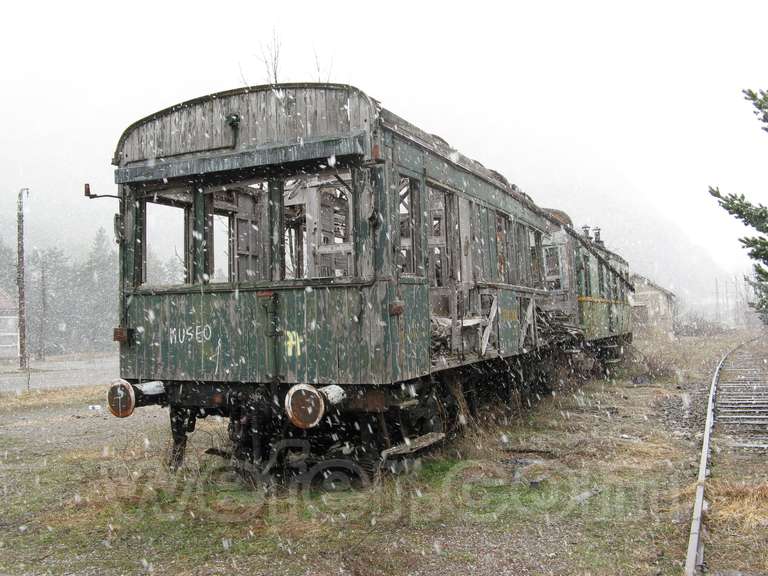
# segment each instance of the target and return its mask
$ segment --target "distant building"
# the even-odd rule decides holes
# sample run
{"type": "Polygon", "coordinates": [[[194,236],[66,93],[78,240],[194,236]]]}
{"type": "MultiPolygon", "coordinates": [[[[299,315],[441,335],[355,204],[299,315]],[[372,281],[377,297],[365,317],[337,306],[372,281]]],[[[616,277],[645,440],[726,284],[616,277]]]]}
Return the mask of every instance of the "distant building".
{"type": "Polygon", "coordinates": [[[17,359],[19,355],[18,313],[15,300],[10,297],[7,293],[0,289],[0,361],[11,359],[17,359]]]}
{"type": "Polygon", "coordinates": [[[632,307],[633,323],[634,328],[640,333],[673,336],[676,313],[676,297],[673,292],[660,286],[649,279],[638,274],[631,275],[631,281],[636,291],[630,294],[630,302],[632,307]]]}

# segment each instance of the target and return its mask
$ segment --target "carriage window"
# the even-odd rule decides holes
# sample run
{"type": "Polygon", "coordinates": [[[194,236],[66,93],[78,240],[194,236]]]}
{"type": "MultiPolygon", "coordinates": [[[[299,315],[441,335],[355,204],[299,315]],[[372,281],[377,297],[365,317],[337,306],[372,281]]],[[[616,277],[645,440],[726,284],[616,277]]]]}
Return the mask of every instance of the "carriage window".
{"type": "Polygon", "coordinates": [[[264,255],[268,248],[268,227],[266,223],[266,182],[259,182],[242,187],[237,193],[237,211],[234,217],[234,236],[233,243],[235,271],[234,275],[240,283],[264,279],[265,273],[262,266],[262,262],[268,262],[268,257],[264,255]]]}
{"type": "Polygon", "coordinates": [[[527,227],[518,221],[515,225],[515,230],[517,250],[518,270],[518,280],[521,286],[531,286],[531,253],[529,237],[527,227]]]}
{"type": "Polygon", "coordinates": [[[354,275],[352,175],[350,171],[333,172],[304,175],[285,181],[283,196],[283,279],[317,278],[336,278],[354,275]]]}
{"type": "Polygon", "coordinates": [[[582,289],[584,296],[588,297],[592,295],[590,261],[588,256],[584,254],[581,267],[582,281],[582,289]]]}
{"type": "Polygon", "coordinates": [[[211,275],[210,280],[213,282],[229,282],[231,278],[230,253],[230,248],[232,233],[232,217],[228,214],[213,214],[213,261],[211,267],[211,275]]]}
{"type": "Polygon", "coordinates": [[[320,205],[320,244],[318,248],[317,264],[315,276],[323,277],[340,277],[349,276],[352,266],[351,207],[349,190],[337,184],[324,186],[319,189],[320,205]]]}
{"type": "Polygon", "coordinates": [[[398,189],[398,207],[400,232],[399,237],[399,249],[397,261],[397,268],[401,273],[410,274],[423,274],[422,266],[419,260],[419,243],[420,239],[419,230],[418,180],[408,177],[401,177],[398,189]]]}
{"type": "Polygon", "coordinates": [[[605,279],[604,270],[604,266],[602,262],[598,261],[598,290],[599,296],[603,297],[607,296],[606,291],[605,279]]]}
{"type": "Polygon", "coordinates": [[[447,194],[441,190],[428,187],[429,218],[428,237],[428,274],[431,286],[436,287],[446,286],[451,275],[450,260],[448,253],[447,234],[447,194]]]}
{"type": "Polygon", "coordinates": [[[283,213],[283,248],[284,252],[283,267],[283,278],[288,279],[297,279],[306,277],[307,229],[307,222],[306,207],[302,202],[293,204],[284,204],[283,213]]]}
{"type": "Polygon", "coordinates": [[[138,239],[141,258],[137,264],[142,264],[140,273],[141,283],[155,286],[183,284],[188,279],[187,236],[186,230],[189,220],[189,205],[178,199],[171,193],[163,193],[151,196],[142,202],[143,208],[143,235],[138,239]]]}
{"type": "Polygon", "coordinates": [[[544,255],[546,289],[555,290],[561,289],[561,276],[560,267],[559,250],[557,246],[550,246],[545,248],[544,255]]]}
{"type": "Polygon", "coordinates": [[[541,288],[543,284],[542,248],[542,236],[541,232],[534,230],[529,230],[529,238],[531,258],[531,267],[533,287],[541,288]]]}
{"type": "Polygon", "coordinates": [[[509,218],[502,214],[496,214],[496,236],[497,258],[497,272],[499,281],[511,284],[515,282],[515,268],[513,260],[514,256],[514,248],[512,226],[509,218]]]}

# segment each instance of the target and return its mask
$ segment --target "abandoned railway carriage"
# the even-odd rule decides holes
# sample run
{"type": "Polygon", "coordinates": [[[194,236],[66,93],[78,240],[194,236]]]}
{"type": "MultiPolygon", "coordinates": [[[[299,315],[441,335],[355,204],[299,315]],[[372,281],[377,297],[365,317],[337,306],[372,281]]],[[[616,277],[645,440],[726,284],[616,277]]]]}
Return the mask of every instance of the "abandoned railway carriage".
{"type": "Polygon", "coordinates": [[[551,224],[530,199],[498,174],[454,151],[446,142],[407,123],[352,86],[327,84],[288,84],[240,89],[199,98],[158,112],[130,126],[120,138],[114,158],[122,208],[116,222],[121,261],[121,311],[115,337],[120,343],[120,379],[110,389],[109,404],[114,415],[128,416],[137,405],[169,404],[174,444],[171,465],[178,465],[196,418],[217,414],[229,417],[235,457],[260,469],[278,457],[278,440],[302,438],[327,453],[341,448],[333,428],[343,427],[358,439],[354,448],[377,456],[405,453],[442,438],[448,409],[440,403],[446,389],[461,397],[460,367],[524,354],[537,348],[536,304],[544,295],[543,235],[551,224]]]}
{"type": "Polygon", "coordinates": [[[584,227],[583,234],[575,231],[570,217],[562,211],[550,209],[545,211],[551,223],[550,234],[545,236],[544,257],[547,296],[541,303],[541,307],[556,314],[560,321],[578,326],[585,340],[593,345],[604,359],[616,360],[621,346],[632,338],[631,309],[628,296],[634,289],[629,280],[628,263],[620,256],[606,247],[600,236],[600,230],[596,227],[592,238],[588,227],[584,227]]]}

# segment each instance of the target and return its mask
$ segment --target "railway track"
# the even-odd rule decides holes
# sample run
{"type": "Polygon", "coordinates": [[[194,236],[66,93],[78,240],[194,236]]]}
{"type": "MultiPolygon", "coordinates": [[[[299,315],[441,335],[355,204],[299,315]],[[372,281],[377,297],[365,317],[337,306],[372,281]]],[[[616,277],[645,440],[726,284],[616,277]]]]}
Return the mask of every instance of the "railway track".
{"type": "Polygon", "coordinates": [[[768,358],[757,350],[755,344],[761,338],[755,338],[737,346],[723,356],[716,369],[711,382],[693,513],[685,567],[685,576],[695,576],[703,565],[702,519],[705,503],[704,496],[706,479],[709,473],[709,458],[712,438],[716,433],[719,444],[726,448],[737,450],[768,451],[768,358]]]}

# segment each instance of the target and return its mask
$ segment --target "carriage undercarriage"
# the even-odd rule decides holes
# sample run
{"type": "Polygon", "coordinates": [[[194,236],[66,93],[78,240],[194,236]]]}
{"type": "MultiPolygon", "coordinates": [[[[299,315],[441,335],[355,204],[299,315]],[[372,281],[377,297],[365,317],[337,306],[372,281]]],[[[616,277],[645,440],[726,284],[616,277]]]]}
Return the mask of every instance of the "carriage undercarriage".
{"type": "MultiPolygon", "coordinates": [[[[365,484],[381,471],[399,472],[424,451],[454,437],[480,419],[509,413],[556,389],[604,372],[622,354],[627,338],[621,337],[590,343],[575,337],[568,346],[541,349],[511,358],[498,358],[457,369],[445,370],[424,378],[387,386],[329,386],[331,391],[298,384],[299,393],[310,389],[318,394],[299,398],[291,407],[287,401],[292,387],[284,384],[235,384],[227,386],[197,382],[165,383],[161,394],[143,396],[140,388],[132,386],[134,402],[138,393],[138,405],[161,404],[169,406],[172,442],[167,465],[173,472],[183,465],[188,435],[193,432],[198,419],[214,416],[228,418],[229,449],[209,448],[205,453],[226,458],[243,477],[256,484],[270,483],[281,478],[310,483],[334,473],[365,484]],[[313,404],[318,398],[324,405],[313,404]]],[[[115,384],[110,395],[112,413],[125,412],[126,393],[117,390],[128,383],[115,384]]]]}

